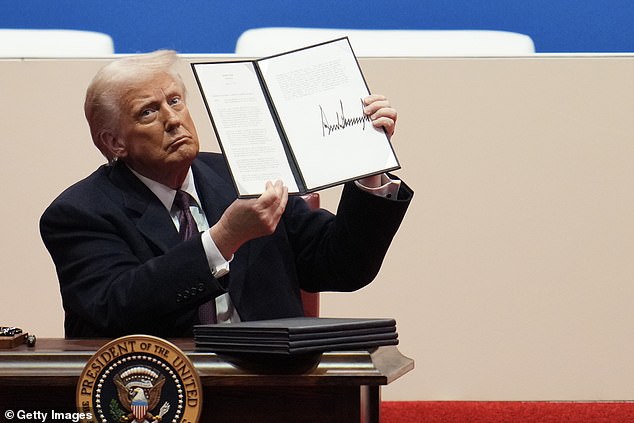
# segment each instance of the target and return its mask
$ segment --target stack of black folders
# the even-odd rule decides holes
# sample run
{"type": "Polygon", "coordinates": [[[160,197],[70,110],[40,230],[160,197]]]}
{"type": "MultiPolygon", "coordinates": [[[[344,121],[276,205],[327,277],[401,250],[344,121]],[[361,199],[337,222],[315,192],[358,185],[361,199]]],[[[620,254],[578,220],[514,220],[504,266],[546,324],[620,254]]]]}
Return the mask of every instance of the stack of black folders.
{"type": "Polygon", "coordinates": [[[194,338],[197,350],[216,353],[237,365],[257,371],[304,371],[317,365],[323,352],[341,350],[355,351],[362,350],[371,350],[377,347],[398,344],[398,337],[395,320],[390,318],[325,318],[298,317],[291,318],[220,324],[200,325],[194,326],[194,338]]]}

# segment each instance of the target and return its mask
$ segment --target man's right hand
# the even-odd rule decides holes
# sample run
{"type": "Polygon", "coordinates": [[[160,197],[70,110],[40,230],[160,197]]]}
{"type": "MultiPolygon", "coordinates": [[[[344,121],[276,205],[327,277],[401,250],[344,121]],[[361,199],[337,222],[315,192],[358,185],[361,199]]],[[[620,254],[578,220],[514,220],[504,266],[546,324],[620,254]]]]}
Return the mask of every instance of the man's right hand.
{"type": "Polygon", "coordinates": [[[228,207],[217,223],[210,228],[210,234],[212,239],[225,259],[230,259],[240,246],[249,240],[272,234],[275,230],[284,211],[288,200],[288,189],[280,180],[273,183],[267,181],[265,192],[256,199],[237,199],[228,207]]]}

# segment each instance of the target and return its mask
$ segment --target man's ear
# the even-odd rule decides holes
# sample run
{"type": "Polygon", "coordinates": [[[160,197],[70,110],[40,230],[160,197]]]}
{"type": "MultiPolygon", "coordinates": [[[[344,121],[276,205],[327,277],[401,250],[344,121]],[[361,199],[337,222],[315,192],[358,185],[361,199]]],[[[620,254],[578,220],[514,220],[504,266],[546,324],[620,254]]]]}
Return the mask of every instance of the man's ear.
{"type": "Polygon", "coordinates": [[[127,156],[127,151],[125,143],[122,139],[116,136],[110,131],[102,131],[99,135],[99,139],[102,152],[107,157],[111,159],[118,158],[122,158],[127,156]]]}

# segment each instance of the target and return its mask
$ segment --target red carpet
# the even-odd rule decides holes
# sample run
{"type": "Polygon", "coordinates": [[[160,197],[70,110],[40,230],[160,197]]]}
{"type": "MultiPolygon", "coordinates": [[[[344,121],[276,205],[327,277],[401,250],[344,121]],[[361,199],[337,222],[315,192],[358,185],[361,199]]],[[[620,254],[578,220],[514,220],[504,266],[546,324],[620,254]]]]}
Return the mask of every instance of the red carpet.
{"type": "Polygon", "coordinates": [[[383,401],[381,407],[381,423],[562,423],[617,423],[634,422],[634,402],[512,402],[430,401],[383,401]]]}

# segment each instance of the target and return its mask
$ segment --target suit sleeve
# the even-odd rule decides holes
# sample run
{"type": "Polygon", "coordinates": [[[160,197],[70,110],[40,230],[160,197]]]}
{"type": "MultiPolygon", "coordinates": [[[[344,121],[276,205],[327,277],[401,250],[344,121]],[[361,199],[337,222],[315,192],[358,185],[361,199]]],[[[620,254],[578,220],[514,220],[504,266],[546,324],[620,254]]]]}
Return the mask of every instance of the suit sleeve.
{"type": "Polygon", "coordinates": [[[308,291],[353,291],[369,284],[376,276],[392,241],[402,221],[414,193],[403,181],[397,198],[389,200],[364,192],[352,183],[345,184],[335,217],[323,209],[316,213],[305,213],[303,205],[297,204],[293,213],[296,219],[290,218],[288,225],[296,255],[298,274],[302,288],[308,291]]]}

